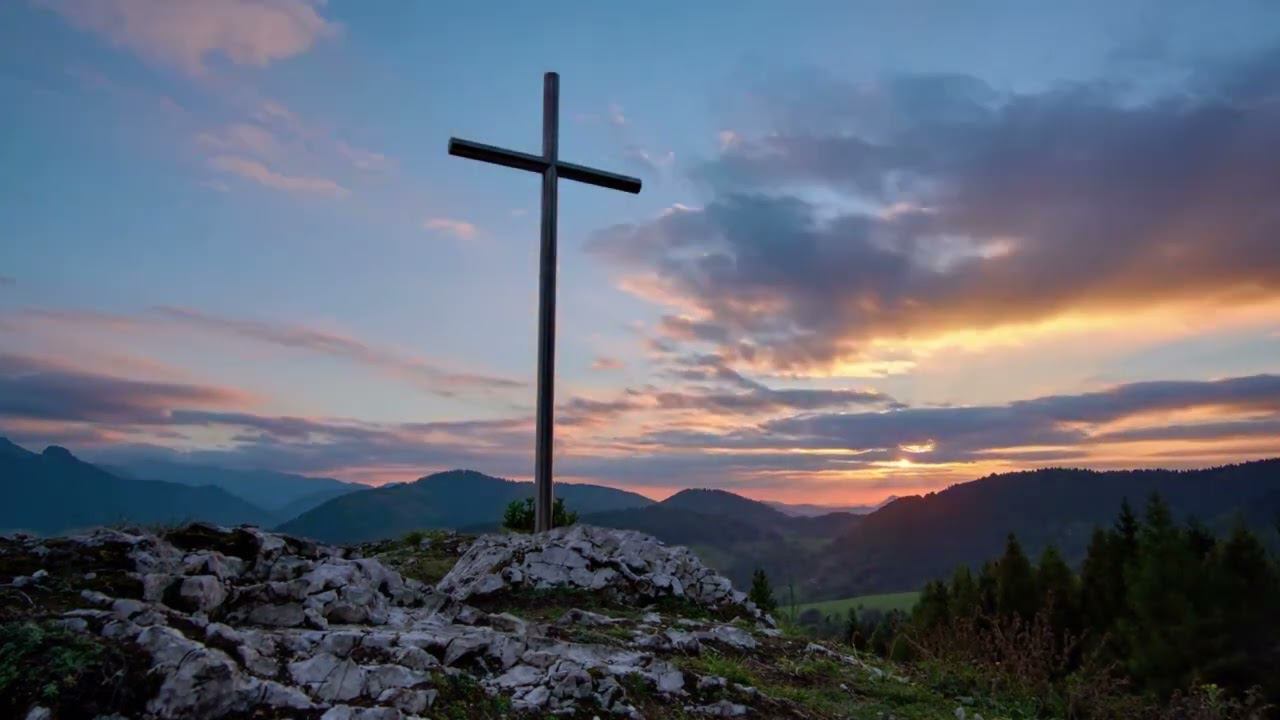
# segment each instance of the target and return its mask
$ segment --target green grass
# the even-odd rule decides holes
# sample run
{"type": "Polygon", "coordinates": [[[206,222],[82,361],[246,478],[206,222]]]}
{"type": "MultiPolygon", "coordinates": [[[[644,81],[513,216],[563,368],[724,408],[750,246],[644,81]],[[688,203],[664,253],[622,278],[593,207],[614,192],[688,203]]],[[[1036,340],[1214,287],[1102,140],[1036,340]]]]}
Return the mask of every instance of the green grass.
{"type": "Polygon", "coordinates": [[[145,677],[146,663],[140,651],[110,643],[98,637],[71,631],[49,623],[23,621],[0,624],[0,717],[20,717],[32,704],[41,704],[53,710],[55,717],[92,717],[102,713],[123,709],[131,715],[140,710],[145,698],[154,693],[157,683],[145,677]]]}
{"type": "Polygon", "coordinates": [[[441,530],[414,530],[398,539],[367,543],[360,548],[366,555],[377,559],[392,567],[406,577],[431,585],[436,584],[451,570],[470,541],[470,537],[441,530]],[[430,542],[425,548],[420,544],[425,540],[430,542]]]}
{"type": "Polygon", "coordinates": [[[809,609],[816,609],[824,615],[834,615],[838,617],[845,617],[848,609],[860,607],[867,610],[875,610],[883,612],[888,612],[892,610],[901,610],[908,613],[914,607],[920,595],[918,591],[868,595],[818,602],[799,604],[797,608],[797,613],[802,613],[809,609]]]}

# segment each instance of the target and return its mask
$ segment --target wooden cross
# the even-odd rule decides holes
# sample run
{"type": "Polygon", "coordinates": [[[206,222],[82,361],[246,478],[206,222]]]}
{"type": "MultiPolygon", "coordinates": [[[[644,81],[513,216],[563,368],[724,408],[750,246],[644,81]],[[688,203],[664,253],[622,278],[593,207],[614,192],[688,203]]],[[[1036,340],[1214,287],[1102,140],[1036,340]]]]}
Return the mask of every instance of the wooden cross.
{"type": "Polygon", "coordinates": [[[541,234],[537,384],[535,475],[535,532],[551,530],[553,497],[552,477],[555,309],[557,254],[557,179],[562,178],[636,194],[641,191],[641,180],[561,161],[558,157],[558,112],[559,78],[553,71],[544,74],[543,113],[543,146],[541,155],[532,155],[456,138],[449,139],[448,152],[453,155],[542,174],[541,207],[541,234]]]}

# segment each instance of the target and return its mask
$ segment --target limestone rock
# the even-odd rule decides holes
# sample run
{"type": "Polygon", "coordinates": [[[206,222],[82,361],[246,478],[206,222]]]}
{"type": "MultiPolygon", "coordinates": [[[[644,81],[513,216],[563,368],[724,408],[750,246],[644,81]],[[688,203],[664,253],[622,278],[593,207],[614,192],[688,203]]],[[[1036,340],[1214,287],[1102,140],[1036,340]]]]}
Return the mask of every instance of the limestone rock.
{"type": "Polygon", "coordinates": [[[714,608],[739,607],[746,616],[765,622],[765,617],[741,592],[734,590],[729,580],[709,569],[685,547],[670,547],[651,537],[635,531],[574,525],[535,536],[514,534],[484,536],[474,543],[436,587],[460,602],[511,590],[562,588],[604,592],[623,602],[643,605],[663,597],[683,598],[701,606],[714,608]]]}
{"type": "MultiPolygon", "coordinates": [[[[698,653],[708,643],[736,651],[754,650],[759,643],[745,627],[645,613],[642,621],[571,607],[550,624],[470,606],[464,601],[513,590],[561,588],[605,594],[636,607],[669,597],[768,624],[743,595],[684,548],[669,547],[641,533],[579,526],[536,536],[486,536],[473,543],[436,590],[405,578],[379,562],[350,552],[249,527],[225,528],[199,523],[157,534],[139,529],[99,529],[68,538],[24,540],[32,557],[48,554],[47,542],[61,543],[59,551],[124,558],[128,573],[131,590],[118,597],[98,589],[82,589],[74,596],[82,604],[54,619],[66,629],[126,643],[146,654],[157,689],[145,704],[148,719],[244,717],[253,714],[353,720],[407,719],[432,714],[442,676],[466,674],[487,693],[508,696],[513,710],[640,718],[627,689],[640,685],[677,703],[688,703],[690,680],[667,655],[698,653]],[[600,644],[576,640],[586,629],[600,644]]],[[[699,713],[733,716],[739,706],[725,702],[699,707],[699,713]]],[[[698,690],[708,690],[707,678],[699,678],[698,690]]]]}

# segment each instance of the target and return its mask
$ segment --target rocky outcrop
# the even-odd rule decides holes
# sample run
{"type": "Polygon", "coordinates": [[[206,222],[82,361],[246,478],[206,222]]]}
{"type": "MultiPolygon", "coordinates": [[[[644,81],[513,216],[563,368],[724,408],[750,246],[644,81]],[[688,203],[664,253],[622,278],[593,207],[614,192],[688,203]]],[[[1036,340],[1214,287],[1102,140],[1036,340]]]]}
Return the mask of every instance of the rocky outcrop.
{"type": "Polygon", "coordinates": [[[538,535],[507,534],[485,536],[477,540],[439,584],[439,590],[460,601],[521,589],[569,588],[607,595],[614,601],[638,607],[665,597],[683,598],[706,608],[738,608],[755,619],[764,617],[742,592],[735,590],[729,580],[708,568],[686,547],[669,547],[654,538],[635,531],[608,529],[576,524],[538,535]]]}
{"type": "Polygon", "coordinates": [[[335,548],[246,527],[232,529],[196,524],[158,535],[147,531],[102,529],[74,537],[49,540],[25,537],[6,540],[0,551],[37,565],[58,557],[67,561],[29,574],[0,579],[32,591],[54,582],[77,593],[57,621],[67,628],[135,646],[150,657],[150,677],[159,681],[142,714],[148,718],[215,718],[242,715],[339,718],[410,718],[429,714],[453,679],[465,675],[491,696],[504,696],[513,709],[564,714],[579,710],[628,717],[642,716],[632,692],[636,687],[700,713],[731,717],[746,712],[738,702],[694,696],[704,679],[686,677],[672,656],[695,654],[706,648],[753,650],[772,626],[742,595],[683,548],[671,548],[636,532],[573,527],[537,536],[489,536],[478,539],[436,588],[407,579],[378,561],[335,548]],[[468,601],[530,591],[574,589],[609,597],[632,609],[668,597],[739,619],[734,623],[674,618],[652,610],[624,618],[574,608],[549,622],[531,622],[509,613],[480,609],[468,601]],[[100,574],[88,569],[109,556],[114,580],[108,584],[86,582],[100,574]]]}

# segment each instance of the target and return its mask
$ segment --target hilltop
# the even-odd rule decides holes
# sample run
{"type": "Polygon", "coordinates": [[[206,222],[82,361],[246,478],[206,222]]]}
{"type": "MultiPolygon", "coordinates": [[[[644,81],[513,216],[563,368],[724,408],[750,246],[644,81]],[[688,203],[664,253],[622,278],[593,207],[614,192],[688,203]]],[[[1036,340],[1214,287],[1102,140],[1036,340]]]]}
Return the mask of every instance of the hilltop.
{"type": "Polygon", "coordinates": [[[72,717],[111,713],[156,719],[270,717],[381,720],[433,717],[465,718],[614,716],[636,718],[756,716],[778,718],[952,718],[957,708],[974,704],[916,683],[888,664],[785,634],[743,595],[684,548],[670,547],[636,532],[576,526],[537,536],[486,536],[473,540],[437,534],[357,549],[327,546],[254,529],[191,525],[156,534],[140,530],[98,530],[73,537],[0,539],[0,583],[23,592],[0,594],[0,620],[9,666],[0,667],[0,710],[8,715],[72,717]],[[450,558],[452,567],[434,586],[396,571],[395,565],[432,555],[450,558]]]}

